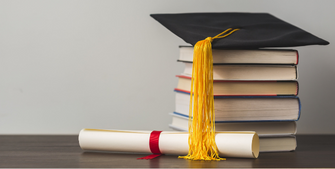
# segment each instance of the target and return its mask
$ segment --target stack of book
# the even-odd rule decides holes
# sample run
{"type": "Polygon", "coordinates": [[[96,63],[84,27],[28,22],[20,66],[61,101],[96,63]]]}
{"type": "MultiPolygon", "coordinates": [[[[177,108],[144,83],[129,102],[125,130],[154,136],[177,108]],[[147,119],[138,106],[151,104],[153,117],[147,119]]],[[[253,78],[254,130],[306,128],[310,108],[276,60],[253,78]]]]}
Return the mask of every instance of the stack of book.
{"type": "MultiPolygon", "coordinates": [[[[298,96],[297,67],[299,55],[297,50],[283,49],[233,50],[219,50],[213,49],[213,77],[214,103],[216,131],[256,131],[260,138],[260,152],[292,151],[296,149],[296,139],[295,135],[297,130],[296,123],[300,116],[301,105],[298,96]]],[[[176,98],[175,112],[171,113],[172,119],[171,128],[181,131],[188,131],[191,80],[192,73],[193,47],[181,46],[179,61],[185,64],[185,68],[183,73],[176,76],[179,80],[177,87],[175,88],[176,98]]]]}

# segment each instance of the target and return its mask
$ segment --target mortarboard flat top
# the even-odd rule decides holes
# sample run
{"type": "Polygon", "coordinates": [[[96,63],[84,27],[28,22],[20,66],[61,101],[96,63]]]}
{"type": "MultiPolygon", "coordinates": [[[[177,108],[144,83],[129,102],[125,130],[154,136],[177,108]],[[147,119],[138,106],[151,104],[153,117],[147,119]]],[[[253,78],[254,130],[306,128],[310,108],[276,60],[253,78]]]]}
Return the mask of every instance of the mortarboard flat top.
{"type": "Polygon", "coordinates": [[[290,47],[310,45],[328,45],[328,42],[309,33],[297,27],[266,13],[186,13],[182,14],[151,14],[152,17],[172,32],[181,38],[186,42],[192,44],[193,46],[199,41],[208,37],[212,37],[224,31],[229,28],[237,28],[241,29],[229,36],[222,39],[215,39],[212,44],[212,48],[233,49],[254,49],[266,47],[290,47]]]}

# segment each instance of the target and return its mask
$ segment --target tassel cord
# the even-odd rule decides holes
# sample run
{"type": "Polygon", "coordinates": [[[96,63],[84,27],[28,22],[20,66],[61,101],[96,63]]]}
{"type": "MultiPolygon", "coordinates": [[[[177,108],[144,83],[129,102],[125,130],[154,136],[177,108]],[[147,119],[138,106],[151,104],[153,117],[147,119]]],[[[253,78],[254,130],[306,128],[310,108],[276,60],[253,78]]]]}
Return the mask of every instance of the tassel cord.
{"type": "Polygon", "coordinates": [[[239,29],[234,29],[230,28],[213,37],[209,37],[203,40],[198,42],[194,47],[194,51],[192,73],[191,87],[190,96],[189,119],[189,137],[188,141],[189,147],[189,153],[185,156],[180,156],[179,158],[194,160],[217,160],[215,161],[225,160],[224,158],[220,158],[219,155],[218,149],[215,142],[215,116],[214,107],[213,84],[213,67],[212,46],[211,42],[215,39],[227,37],[239,29]]]}

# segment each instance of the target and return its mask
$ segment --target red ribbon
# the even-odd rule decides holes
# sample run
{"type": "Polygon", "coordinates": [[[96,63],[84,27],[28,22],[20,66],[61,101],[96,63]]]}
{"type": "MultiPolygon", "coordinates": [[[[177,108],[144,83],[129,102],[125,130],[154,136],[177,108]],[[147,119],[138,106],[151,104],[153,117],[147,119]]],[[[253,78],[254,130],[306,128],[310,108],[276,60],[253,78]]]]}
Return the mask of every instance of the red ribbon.
{"type": "Polygon", "coordinates": [[[149,155],[144,157],[138,158],[136,159],[152,159],[157,157],[161,155],[161,153],[159,147],[159,138],[162,131],[152,131],[150,135],[149,142],[150,151],[154,154],[149,155]]]}

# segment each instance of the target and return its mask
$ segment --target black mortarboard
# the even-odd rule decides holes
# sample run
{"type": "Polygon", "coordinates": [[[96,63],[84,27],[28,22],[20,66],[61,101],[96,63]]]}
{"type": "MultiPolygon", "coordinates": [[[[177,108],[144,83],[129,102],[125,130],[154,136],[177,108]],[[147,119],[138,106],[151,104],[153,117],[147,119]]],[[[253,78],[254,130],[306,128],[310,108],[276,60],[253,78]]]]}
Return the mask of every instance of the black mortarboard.
{"type": "Polygon", "coordinates": [[[206,38],[214,36],[229,28],[239,28],[239,31],[235,32],[234,34],[223,39],[217,39],[213,41],[212,46],[214,48],[254,48],[254,49],[266,47],[289,47],[311,45],[328,45],[328,42],[309,33],[299,28],[281,20],[267,13],[186,13],[182,14],[151,14],[152,17],[172,32],[181,38],[186,42],[191,44],[194,46],[197,42],[206,38]]]}
{"type": "Polygon", "coordinates": [[[212,48],[221,48],[225,49],[240,48],[252,48],[254,49],[266,47],[288,47],[310,45],[327,45],[329,43],[303,30],[285,22],[269,14],[263,13],[191,13],[189,14],[152,14],[151,16],[167,28],[186,42],[192,44],[194,47],[191,90],[190,93],[190,116],[189,135],[189,154],[180,158],[195,160],[224,160],[218,156],[218,150],[215,143],[214,110],[213,81],[213,69],[212,48]]]}

